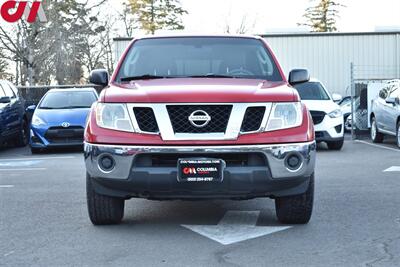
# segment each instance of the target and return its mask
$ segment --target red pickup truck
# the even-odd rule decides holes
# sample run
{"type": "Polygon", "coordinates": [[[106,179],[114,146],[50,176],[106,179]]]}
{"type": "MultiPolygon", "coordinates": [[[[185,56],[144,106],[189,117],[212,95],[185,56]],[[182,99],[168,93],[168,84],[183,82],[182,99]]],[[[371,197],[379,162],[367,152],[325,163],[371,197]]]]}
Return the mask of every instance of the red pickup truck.
{"type": "Polygon", "coordinates": [[[89,216],[93,224],[118,224],[123,218],[125,200],[132,198],[144,198],[154,200],[174,200],[225,199],[242,200],[261,197],[275,198],[277,217],[281,223],[302,224],[310,220],[313,204],[316,146],[312,119],[307,109],[301,102],[297,92],[291,85],[309,81],[308,70],[299,69],[291,71],[287,80],[271,50],[262,38],[247,36],[170,36],[166,37],[148,37],[133,40],[122,57],[112,77],[104,70],[94,70],[90,76],[90,82],[105,87],[97,104],[92,107],[85,132],[85,161],[87,172],[87,197],[89,216]]]}

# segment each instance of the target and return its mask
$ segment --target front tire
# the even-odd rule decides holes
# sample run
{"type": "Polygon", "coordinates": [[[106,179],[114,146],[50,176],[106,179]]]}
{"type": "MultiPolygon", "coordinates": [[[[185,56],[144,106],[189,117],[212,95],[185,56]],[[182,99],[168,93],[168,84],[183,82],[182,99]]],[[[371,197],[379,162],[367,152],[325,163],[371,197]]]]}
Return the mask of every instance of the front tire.
{"type": "Polygon", "coordinates": [[[17,147],[25,147],[29,142],[29,131],[28,122],[24,119],[21,125],[20,130],[16,139],[15,143],[17,147]]]}
{"type": "Polygon", "coordinates": [[[92,182],[92,178],[87,174],[86,180],[87,198],[87,203],[88,211],[91,222],[95,225],[102,225],[117,224],[121,222],[124,215],[124,199],[112,197],[101,195],[95,192],[92,182]]]}
{"type": "Polygon", "coordinates": [[[311,217],[313,208],[314,190],[314,174],[310,176],[310,180],[307,191],[303,194],[292,196],[284,197],[280,197],[275,199],[276,214],[280,222],[286,224],[304,224],[308,223],[311,217]]]}
{"type": "Polygon", "coordinates": [[[377,123],[375,117],[372,117],[371,122],[371,138],[374,144],[375,143],[382,143],[384,138],[384,135],[378,131],[377,123]]]}
{"type": "Polygon", "coordinates": [[[397,138],[396,137],[397,141],[397,145],[399,149],[400,147],[400,120],[397,124],[397,132],[396,136],[397,138]]]}
{"type": "Polygon", "coordinates": [[[331,150],[341,150],[344,144],[344,139],[339,140],[341,141],[335,141],[327,142],[328,148],[331,150]]]}

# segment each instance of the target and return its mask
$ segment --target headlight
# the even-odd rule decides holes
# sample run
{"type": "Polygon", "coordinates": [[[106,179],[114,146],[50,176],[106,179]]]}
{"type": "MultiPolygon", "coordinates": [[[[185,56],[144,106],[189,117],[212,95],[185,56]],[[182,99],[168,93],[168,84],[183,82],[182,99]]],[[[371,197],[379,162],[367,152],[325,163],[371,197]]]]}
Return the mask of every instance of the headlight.
{"type": "Polygon", "coordinates": [[[35,127],[37,127],[46,125],[46,123],[39,117],[35,115],[32,118],[32,120],[31,125],[35,127]]]}
{"type": "Polygon", "coordinates": [[[133,128],[127,108],[125,104],[112,104],[98,103],[96,107],[96,121],[98,126],[104,128],[122,131],[133,132],[133,128]]]}
{"type": "Polygon", "coordinates": [[[272,107],[271,113],[267,124],[266,131],[271,131],[292,128],[297,127],[301,125],[303,116],[302,112],[301,103],[299,102],[292,103],[274,103],[272,107]]]}
{"type": "Polygon", "coordinates": [[[328,114],[329,117],[334,118],[338,118],[342,116],[343,116],[343,114],[341,110],[339,109],[337,109],[333,111],[328,114]]]}

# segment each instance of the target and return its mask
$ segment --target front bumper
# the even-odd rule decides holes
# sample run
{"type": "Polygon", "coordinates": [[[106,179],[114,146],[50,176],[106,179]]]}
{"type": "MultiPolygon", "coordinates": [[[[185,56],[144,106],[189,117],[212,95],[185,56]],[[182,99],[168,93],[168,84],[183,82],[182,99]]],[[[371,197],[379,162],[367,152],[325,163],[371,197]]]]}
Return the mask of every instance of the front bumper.
{"type": "Polygon", "coordinates": [[[316,154],[316,145],[314,141],[305,143],[235,146],[141,146],[106,145],[85,143],[85,162],[87,171],[92,180],[95,190],[100,194],[126,198],[135,197],[154,199],[240,198],[271,197],[300,194],[305,192],[308,186],[309,178],[314,171],[316,154]],[[176,158],[185,157],[210,157],[232,155],[238,155],[242,154],[261,155],[265,160],[265,164],[251,164],[238,166],[228,164],[224,171],[224,180],[219,183],[212,182],[190,183],[191,182],[181,183],[177,181],[177,165],[154,165],[150,162],[146,165],[137,165],[137,159],[148,155],[155,156],[172,155],[176,158]],[[100,161],[105,155],[114,158],[114,167],[109,171],[105,171],[100,166],[100,161]],[[302,161],[295,170],[288,168],[287,158],[294,155],[302,161]]]}
{"type": "Polygon", "coordinates": [[[67,140],[69,139],[62,140],[55,142],[47,139],[45,136],[47,129],[36,129],[32,127],[30,131],[30,146],[33,148],[44,149],[48,148],[69,147],[74,147],[83,146],[83,135],[81,139],[82,140],[71,139],[73,140],[67,140]]]}
{"type": "Polygon", "coordinates": [[[316,135],[316,140],[317,142],[328,141],[326,142],[333,141],[338,141],[343,139],[344,137],[344,120],[342,116],[337,118],[331,118],[327,115],[326,115],[323,121],[320,123],[314,126],[315,131],[316,135]]]}

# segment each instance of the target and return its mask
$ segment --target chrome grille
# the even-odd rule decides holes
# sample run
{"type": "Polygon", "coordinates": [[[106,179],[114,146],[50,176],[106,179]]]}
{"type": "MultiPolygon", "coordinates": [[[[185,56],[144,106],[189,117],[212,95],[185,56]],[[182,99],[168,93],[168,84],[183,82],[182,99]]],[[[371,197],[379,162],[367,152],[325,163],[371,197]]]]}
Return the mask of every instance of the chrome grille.
{"type": "Polygon", "coordinates": [[[232,105],[167,105],[168,112],[173,129],[175,133],[225,133],[227,128],[228,123],[231,113],[232,109],[232,105]],[[211,118],[208,124],[203,127],[197,127],[191,124],[189,120],[191,114],[199,110],[206,112],[211,118]]]}
{"type": "Polygon", "coordinates": [[[165,141],[196,140],[235,140],[242,134],[244,134],[262,131],[272,107],[272,103],[187,103],[183,104],[177,103],[131,103],[127,104],[133,127],[136,133],[141,133],[159,135],[165,141]]]}

